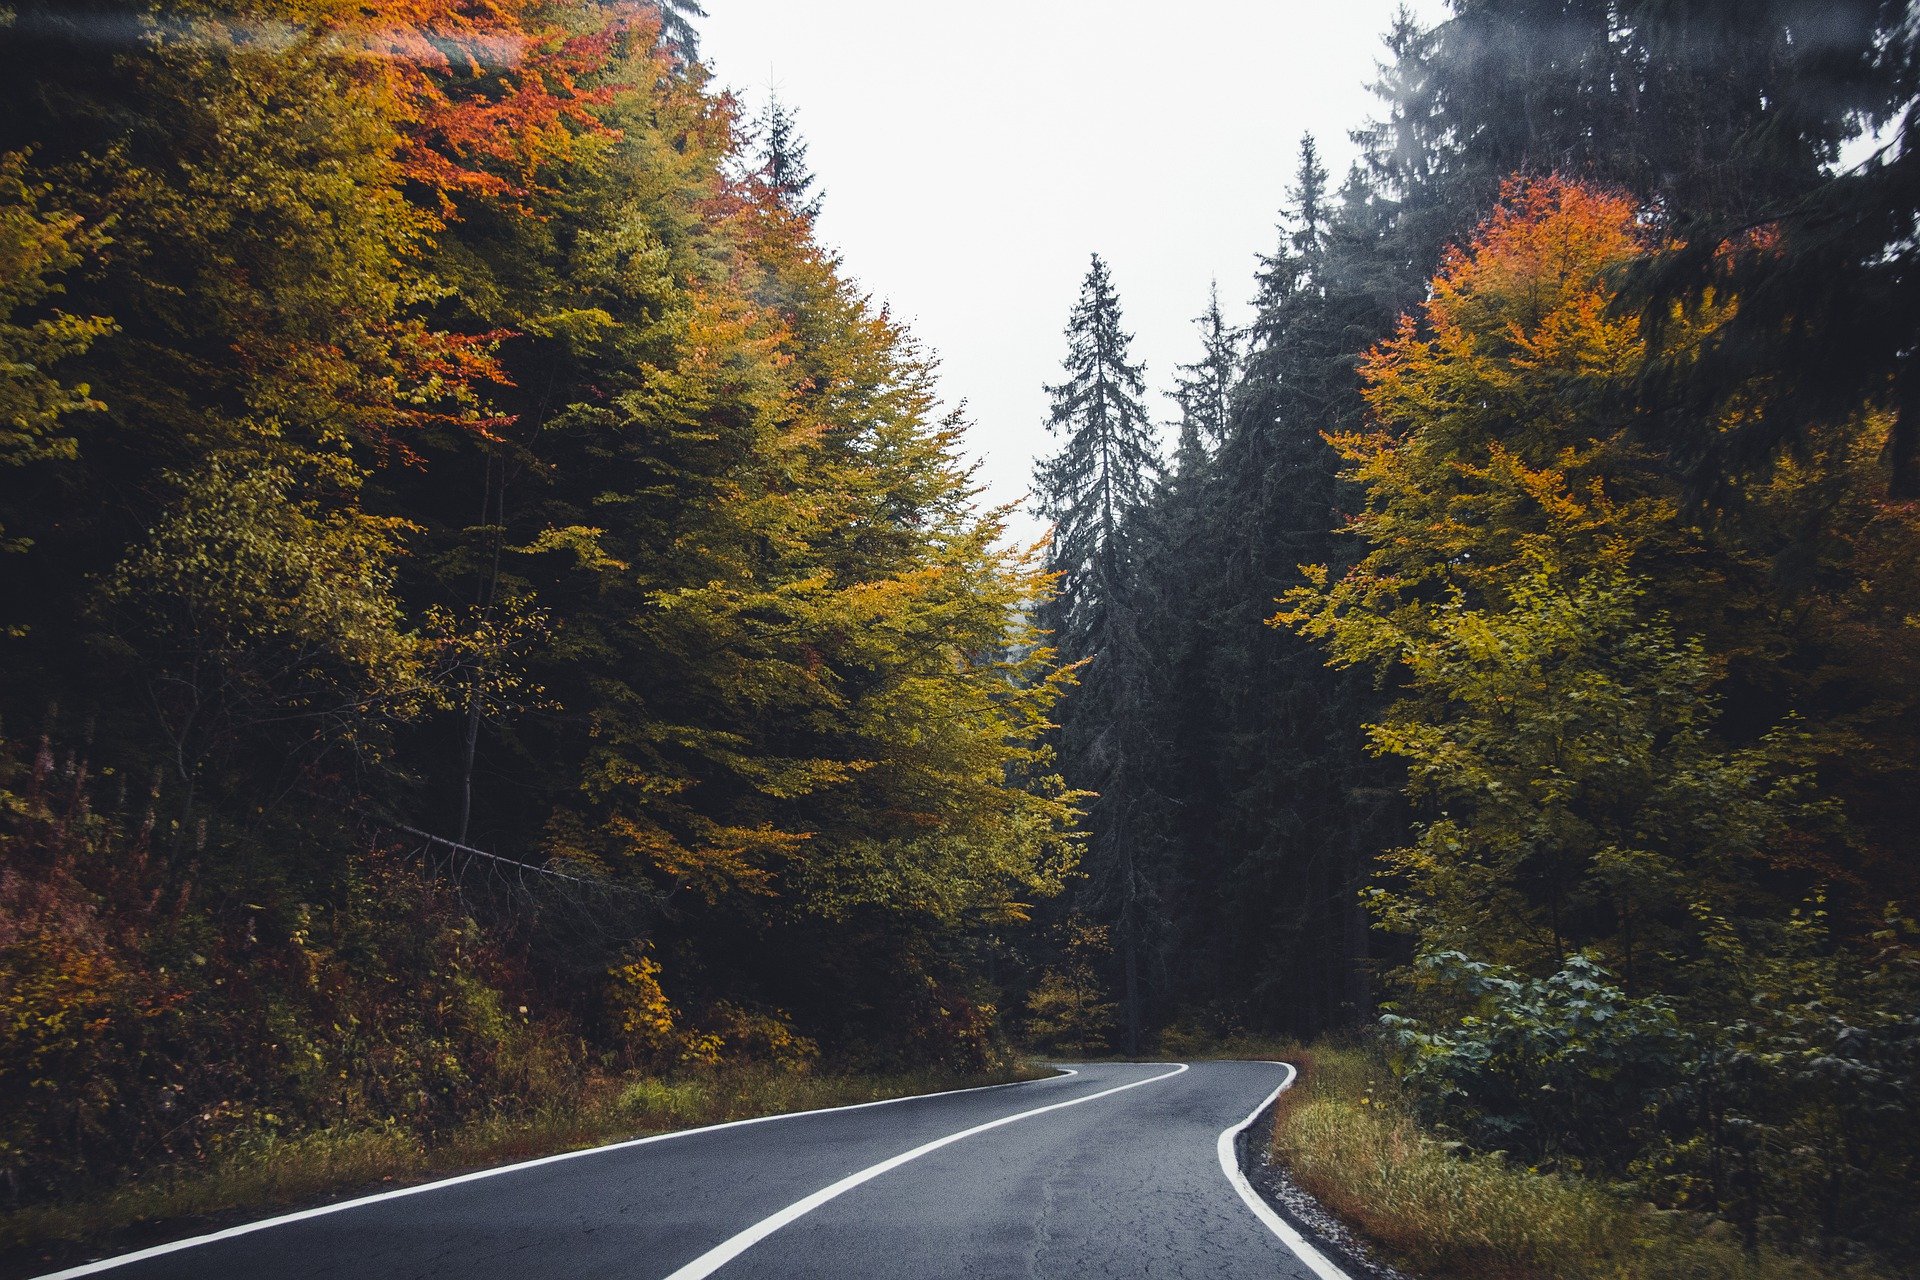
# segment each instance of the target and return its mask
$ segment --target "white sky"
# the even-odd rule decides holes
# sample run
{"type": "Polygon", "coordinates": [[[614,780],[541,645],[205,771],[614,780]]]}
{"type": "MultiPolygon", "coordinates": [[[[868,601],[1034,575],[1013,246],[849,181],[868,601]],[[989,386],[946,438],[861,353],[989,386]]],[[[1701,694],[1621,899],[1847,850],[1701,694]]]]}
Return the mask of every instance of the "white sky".
{"type": "MultiPolygon", "coordinates": [[[[1190,0],[1180,5],[1129,0],[981,0],[969,4],[918,0],[703,0],[710,16],[698,23],[704,60],[757,113],[770,87],[796,112],[825,201],[819,234],[843,253],[848,272],[909,325],[940,360],[943,396],[969,404],[972,448],[991,502],[1017,501],[1026,494],[1034,458],[1052,451],[1043,385],[1059,378],[1064,325],[1093,251],[1108,259],[1152,391],[1171,386],[1174,365],[1196,358],[1196,316],[1215,277],[1231,322],[1246,320],[1256,253],[1272,251],[1301,132],[1314,132],[1336,187],[1354,154],[1346,133],[1374,112],[1367,92],[1397,0],[1190,0]]],[[[1423,21],[1442,17],[1442,0],[1412,0],[1423,21]]],[[[1148,404],[1163,419],[1174,411],[1158,394],[1148,404]]]]}

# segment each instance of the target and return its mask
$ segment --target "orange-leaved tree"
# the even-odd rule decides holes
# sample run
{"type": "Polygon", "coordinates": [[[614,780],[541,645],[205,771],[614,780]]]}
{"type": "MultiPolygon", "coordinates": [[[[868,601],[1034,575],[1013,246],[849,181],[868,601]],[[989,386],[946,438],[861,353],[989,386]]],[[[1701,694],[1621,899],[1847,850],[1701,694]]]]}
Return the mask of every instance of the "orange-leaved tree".
{"type": "MultiPolygon", "coordinates": [[[[1551,971],[1576,950],[1595,950],[1634,987],[1684,990],[1697,982],[1719,919],[1781,916],[1763,883],[1770,855],[1790,838],[1822,839],[1832,816],[1812,796],[1811,751],[1805,730],[1788,717],[1729,736],[1722,713],[1725,655],[1702,638],[1700,621],[1729,600],[1715,585],[1730,560],[1687,514],[1675,472],[1637,430],[1626,391],[1648,355],[1640,317],[1616,305],[1618,272],[1648,250],[1653,236],[1632,199],[1563,179],[1510,181],[1500,206],[1466,245],[1448,254],[1426,303],[1363,363],[1372,427],[1333,439],[1368,500],[1352,526],[1368,552],[1342,579],[1314,570],[1277,620],[1327,642],[1334,662],[1372,664],[1389,673],[1400,693],[1370,732],[1374,750],[1403,758],[1424,813],[1412,844],[1390,854],[1372,900],[1384,926],[1411,934],[1422,952],[1452,951],[1551,971]]],[[[1702,341],[1725,307],[1681,316],[1662,341],[1702,341]]]]}

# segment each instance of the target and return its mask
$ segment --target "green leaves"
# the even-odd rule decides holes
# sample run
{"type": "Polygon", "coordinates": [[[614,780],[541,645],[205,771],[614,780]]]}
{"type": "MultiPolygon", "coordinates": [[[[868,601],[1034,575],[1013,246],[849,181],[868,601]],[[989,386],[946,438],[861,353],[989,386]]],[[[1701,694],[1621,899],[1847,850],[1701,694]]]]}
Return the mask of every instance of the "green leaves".
{"type": "Polygon", "coordinates": [[[1694,1037],[1682,1028],[1671,1004],[1661,997],[1631,998],[1589,954],[1575,953],[1545,979],[1472,959],[1459,951],[1427,951],[1414,965],[1415,981],[1452,1012],[1452,1025],[1445,1030],[1418,1018],[1389,1014],[1381,1020],[1395,1052],[1395,1069],[1411,1087],[1427,1119],[1463,1135],[1481,1149],[1501,1149],[1528,1161],[1593,1162],[1597,1170],[1617,1169],[1638,1148],[1644,1123],[1664,1095],[1681,1081],[1700,1050],[1694,1037]]]}

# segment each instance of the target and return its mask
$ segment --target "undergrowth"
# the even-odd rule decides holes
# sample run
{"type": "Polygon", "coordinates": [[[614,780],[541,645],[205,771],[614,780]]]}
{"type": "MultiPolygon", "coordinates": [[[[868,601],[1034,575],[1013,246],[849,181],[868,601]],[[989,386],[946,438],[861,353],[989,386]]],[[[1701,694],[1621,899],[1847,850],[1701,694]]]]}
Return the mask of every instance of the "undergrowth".
{"type": "Polygon", "coordinates": [[[744,1066],[671,1078],[606,1078],[584,1085],[575,1096],[526,1111],[482,1116],[431,1141],[396,1125],[337,1126],[286,1138],[263,1136],[234,1143],[211,1165],[162,1171],[94,1196],[0,1213],[0,1275],[27,1275],[90,1252],[144,1242],[156,1223],[179,1229],[161,1231],[165,1238],[191,1234],[210,1216],[264,1211],[416,1183],[426,1179],[658,1133],[752,1117],[837,1106],[946,1089],[1045,1077],[1052,1071],[1022,1064],[983,1076],[934,1071],[892,1074],[799,1073],[768,1067],[744,1066]]]}
{"type": "Polygon", "coordinates": [[[1698,1215],[1662,1212],[1595,1183],[1520,1166],[1494,1154],[1467,1154],[1421,1129],[1386,1067],[1359,1050],[1321,1045],[1295,1056],[1302,1078],[1280,1101],[1274,1132],[1274,1154],[1306,1191],[1382,1250],[1389,1260],[1426,1280],[1872,1280],[1886,1275],[1861,1262],[1803,1257],[1767,1248],[1745,1249],[1730,1226],[1698,1215]]]}

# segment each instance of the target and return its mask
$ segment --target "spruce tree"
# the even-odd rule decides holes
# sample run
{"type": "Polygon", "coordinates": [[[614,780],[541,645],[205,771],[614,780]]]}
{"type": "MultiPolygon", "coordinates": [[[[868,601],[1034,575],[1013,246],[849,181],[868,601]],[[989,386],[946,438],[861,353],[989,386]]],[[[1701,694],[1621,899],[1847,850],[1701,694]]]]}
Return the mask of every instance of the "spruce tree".
{"type": "Polygon", "coordinates": [[[776,202],[789,213],[809,219],[818,217],[824,192],[815,191],[816,180],[807,163],[807,145],[799,132],[797,114],[776,96],[771,96],[756,124],[759,159],[757,177],[771,192],[776,202]]]}
{"type": "Polygon", "coordinates": [[[1920,119],[1920,31],[1910,6],[1875,0],[1779,0],[1745,5],[1703,0],[1686,7],[1650,4],[1645,40],[1661,65],[1688,65],[1708,56],[1744,89],[1745,111],[1718,110],[1699,133],[1704,170],[1719,179],[1713,188],[1685,190],[1672,209],[1679,234],[1667,252],[1639,273],[1645,318],[1658,325],[1670,318],[1672,301],[1738,295],[1742,303],[1710,349],[1655,363],[1640,396],[1650,442],[1680,441],[1694,494],[1723,506],[1785,451],[1801,451],[1822,426],[1866,408],[1889,411],[1895,420],[1885,459],[1890,496],[1902,501],[1920,497],[1920,254],[1913,232],[1920,210],[1920,161],[1913,132],[1920,119]],[[1705,407],[1735,403],[1756,376],[1779,388],[1763,414],[1744,414],[1730,431],[1705,407]],[[1855,164],[1841,166],[1841,146],[1871,130],[1883,143],[1855,164]]]}
{"type": "Polygon", "coordinates": [[[1051,401],[1048,430],[1062,441],[1059,452],[1036,467],[1038,512],[1055,523],[1050,564],[1063,575],[1057,610],[1056,644],[1066,653],[1084,656],[1095,651],[1111,624],[1108,607],[1123,597],[1127,574],[1126,519],[1145,503],[1160,465],[1143,397],[1145,389],[1143,365],[1128,361],[1132,336],[1122,329],[1120,306],[1107,265],[1095,254],[1066,331],[1069,351],[1064,363],[1065,381],[1047,388],[1051,401]]]}
{"type": "MultiPolygon", "coordinates": [[[[1350,239],[1338,231],[1318,149],[1310,137],[1302,141],[1278,251],[1262,259],[1245,372],[1233,390],[1226,437],[1193,504],[1202,527],[1188,537],[1190,565],[1179,571],[1200,629],[1182,648],[1200,659],[1184,700],[1204,706],[1209,743],[1192,748],[1166,781],[1180,812],[1179,986],[1188,1002],[1216,1007],[1227,1020],[1310,1033],[1352,1019],[1366,1005],[1365,936],[1356,896],[1369,857],[1386,839],[1368,796],[1376,793],[1361,734],[1365,691],[1351,677],[1327,671],[1312,645],[1266,626],[1274,599],[1301,581],[1299,565],[1345,552],[1335,532],[1343,521],[1338,464],[1321,433],[1350,423],[1357,400],[1352,349],[1355,334],[1376,333],[1385,320],[1347,256],[1350,239]]],[[[1169,710],[1162,722],[1183,723],[1169,710]]]]}
{"type": "Polygon", "coordinates": [[[1057,595],[1041,615],[1063,660],[1082,664],[1079,684],[1061,708],[1059,754],[1068,785],[1095,793],[1087,808],[1088,840],[1082,863],[1087,876],[1080,907],[1111,927],[1120,958],[1129,1053],[1138,1049],[1143,1018],[1142,963],[1161,935],[1159,857],[1164,825],[1160,801],[1148,783],[1154,665],[1141,630],[1143,610],[1136,574],[1140,522],[1161,467],[1145,406],[1143,366],[1128,359],[1131,337],[1122,327],[1120,305],[1106,264],[1095,254],[1068,326],[1064,381],[1047,389],[1053,402],[1047,427],[1060,441],[1059,451],[1036,468],[1039,513],[1054,522],[1047,566],[1058,575],[1057,595]]]}
{"type": "Polygon", "coordinates": [[[1211,504],[1219,481],[1215,457],[1228,434],[1233,393],[1242,375],[1241,334],[1226,326],[1215,288],[1197,324],[1202,350],[1194,362],[1179,366],[1172,396],[1180,409],[1174,465],[1135,524],[1140,559],[1137,590],[1145,645],[1158,658],[1160,678],[1151,685],[1147,721],[1152,727],[1145,770],[1166,821],[1162,886],[1166,939],[1162,1002],[1185,1016],[1203,995],[1192,979],[1195,949],[1181,940],[1184,932],[1200,932],[1214,915],[1214,815],[1219,809],[1217,727],[1223,715],[1210,674],[1217,637],[1210,612],[1218,594],[1210,591],[1222,543],[1211,504]]]}
{"type": "Polygon", "coordinates": [[[660,41],[684,62],[692,62],[698,59],[698,40],[692,19],[706,16],[706,11],[697,0],[653,0],[652,6],[656,12],[661,25],[660,41]]]}
{"type": "Polygon", "coordinates": [[[1220,309],[1217,282],[1210,286],[1208,307],[1193,321],[1201,333],[1202,351],[1198,360],[1178,367],[1174,397],[1181,410],[1179,445],[1183,459],[1190,449],[1208,453],[1217,449],[1226,435],[1232,391],[1241,371],[1240,337],[1225,321],[1220,309]]]}

